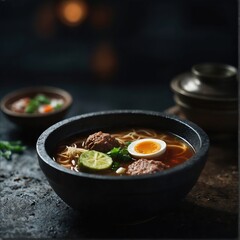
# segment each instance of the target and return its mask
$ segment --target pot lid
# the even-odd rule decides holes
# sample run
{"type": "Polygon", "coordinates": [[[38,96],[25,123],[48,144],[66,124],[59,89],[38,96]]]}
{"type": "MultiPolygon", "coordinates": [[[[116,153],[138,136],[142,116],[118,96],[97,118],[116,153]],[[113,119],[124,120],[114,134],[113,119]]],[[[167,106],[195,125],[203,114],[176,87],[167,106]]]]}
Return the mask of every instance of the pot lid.
{"type": "Polygon", "coordinates": [[[182,73],[184,74],[179,75],[172,80],[171,85],[172,90],[176,93],[196,98],[213,99],[218,99],[237,100],[238,93],[237,70],[235,67],[228,65],[222,64],[208,63],[203,64],[194,65],[190,72],[182,73]]]}

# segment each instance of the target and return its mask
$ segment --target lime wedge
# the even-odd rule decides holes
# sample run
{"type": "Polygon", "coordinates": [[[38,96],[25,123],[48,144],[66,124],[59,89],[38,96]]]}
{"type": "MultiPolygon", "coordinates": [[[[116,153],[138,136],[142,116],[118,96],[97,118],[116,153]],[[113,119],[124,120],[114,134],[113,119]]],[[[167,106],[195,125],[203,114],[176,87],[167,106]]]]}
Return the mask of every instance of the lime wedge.
{"type": "Polygon", "coordinates": [[[79,165],[84,167],[90,170],[104,170],[109,168],[112,164],[112,158],[108,156],[108,155],[101,152],[96,151],[92,150],[90,150],[81,154],[81,155],[78,162],[79,165]]]}

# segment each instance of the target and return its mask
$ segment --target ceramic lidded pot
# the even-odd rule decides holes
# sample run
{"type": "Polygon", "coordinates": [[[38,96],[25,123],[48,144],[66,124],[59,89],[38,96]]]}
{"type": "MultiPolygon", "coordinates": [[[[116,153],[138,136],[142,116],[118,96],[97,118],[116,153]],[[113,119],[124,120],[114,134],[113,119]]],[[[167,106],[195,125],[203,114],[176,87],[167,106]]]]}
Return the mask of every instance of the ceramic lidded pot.
{"type": "Polygon", "coordinates": [[[222,133],[232,134],[237,133],[238,123],[238,92],[237,69],[230,65],[214,63],[204,63],[202,64],[194,65],[190,72],[184,73],[174,78],[171,82],[171,88],[174,93],[174,99],[177,105],[186,118],[196,123],[208,132],[216,134],[222,133]]]}

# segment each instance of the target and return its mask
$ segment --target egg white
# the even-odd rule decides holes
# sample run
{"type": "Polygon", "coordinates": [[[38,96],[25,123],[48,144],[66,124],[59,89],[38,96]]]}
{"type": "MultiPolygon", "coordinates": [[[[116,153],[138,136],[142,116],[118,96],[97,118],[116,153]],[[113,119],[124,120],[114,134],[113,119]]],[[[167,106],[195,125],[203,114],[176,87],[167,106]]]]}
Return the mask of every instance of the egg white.
{"type": "Polygon", "coordinates": [[[157,139],[148,138],[144,139],[141,139],[133,141],[128,147],[128,151],[130,154],[131,155],[136,158],[144,158],[148,159],[158,157],[162,155],[166,150],[166,144],[163,140],[157,139]],[[145,141],[149,142],[148,141],[154,142],[159,145],[160,145],[160,149],[157,151],[153,153],[143,154],[145,153],[139,153],[135,151],[135,146],[140,143],[143,142],[147,142],[145,141]]]}

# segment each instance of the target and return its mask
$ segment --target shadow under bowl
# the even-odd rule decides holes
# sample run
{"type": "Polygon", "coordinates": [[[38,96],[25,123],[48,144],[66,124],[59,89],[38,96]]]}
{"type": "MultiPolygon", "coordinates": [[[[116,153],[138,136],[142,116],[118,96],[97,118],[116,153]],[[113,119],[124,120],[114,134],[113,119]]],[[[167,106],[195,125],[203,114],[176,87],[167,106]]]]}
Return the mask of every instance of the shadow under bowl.
{"type": "Polygon", "coordinates": [[[76,116],[62,121],[52,126],[43,132],[38,139],[36,146],[40,166],[52,188],[62,200],[74,209],[78,210],[82,216],[107,219],[112,222],[122,223],[140,221],[155,216],[169,208],[173,207],[181,201],[192,188],[195,184],[205,164],[209,147],[209,139],[206,133],[196,125],[188,121],[182,120],[176,117],[156,112],[137,110],[116,110],[110,111],[92,113],[76,116]],[[111,129],[138,128],[138,127],[151,128],[159,131],[170,132],[177,135],[185,140],[195,149],[195,155],[185,162],[173,168],[152,174],[135,176],[111,176],[92,174],[73,171],[62,166],[55,162],[52,158],[60,142],[74,135],[100,131],[111,131],[111,129]]]}
{"type": "Polygon", "coordinates": [[[37,129],[42,129],[46,128],[59,121],[62,120],[69,110],[72,104],[72,98],[70,94],[66,91],[62,89],[54,87],[46,86],[39,86],[35,87],[31,87],[19,89],[10,93],[3,97],[1,101],[1,110],[8,120],[20,127],[30,129],[28,128],[37,129]],[[33,98],[38,94],[43,94],[50,98],[55,98],[64,100],[63,106],[59,109],[52,112],[42,114],[40,113],[22,113],[16,112],[12,110],[12,104],[18,100],[27,97],[33,98]]]}

